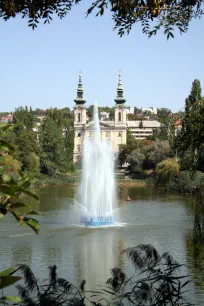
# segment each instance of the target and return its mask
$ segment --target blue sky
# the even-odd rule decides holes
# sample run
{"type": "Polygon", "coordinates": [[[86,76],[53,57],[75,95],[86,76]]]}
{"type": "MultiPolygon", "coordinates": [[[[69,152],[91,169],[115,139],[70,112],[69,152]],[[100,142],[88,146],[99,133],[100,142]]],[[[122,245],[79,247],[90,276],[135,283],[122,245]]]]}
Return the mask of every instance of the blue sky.
{"type": "Polygon", "coordinates": [[[139,24],[134,27],[130,35],[120,38],[113,29],[113,23],[108,13],[99,19],[92,16],[85,19],[85,12],[88,5],[91,1],[86,1],[86,7],[84,4],[77,7],[64,20],[56,19],[49,25],[42,25],[33,32],[27,25],[27,21],[18,18],[5,22],[0,20],[1,53],[0,111],[11,111],[20,106],[29,106],[43,108],[55,107],[60,108],[68,106],[72,108],[74,104],[73,99],[75,98],[78,79],[78,73],[81,69],[83,75],[84,95],[87,100],[87,105],[93,104],[96,99],[100,106],[112,106],[116,91],[118,76],[118,70],[121,69],[125,95],[128,106],[147,107],[147,106],[166,107],[176,111],[184,106],[185,98],[189,93],[192,82],[195,78],[199,78],[203,87],[204,83],[204,66],[203,62],[204,44],[202,31],[204,24],[204,20],[196,20],[191,23],[189,32],[183,35],[177,34],[175,39],[167,41],[162,33],[150,39],[143,35],[139,24]]]}

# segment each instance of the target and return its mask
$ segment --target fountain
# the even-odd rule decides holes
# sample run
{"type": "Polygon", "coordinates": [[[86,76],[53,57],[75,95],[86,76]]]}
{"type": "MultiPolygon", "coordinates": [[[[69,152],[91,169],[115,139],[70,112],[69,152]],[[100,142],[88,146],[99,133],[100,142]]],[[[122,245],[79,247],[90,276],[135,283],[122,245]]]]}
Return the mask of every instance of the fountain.
{"type": "Polygon", "coordinates": [[[83,146],[82,169],[82,176],[79,191],[80,202],[83,207],[83,214],[81,217],[81,223],[86,226],[91,227],[96,227],[113,224],[113,209],[116,198],[116,187],[114,173],[113,152],[109,140],[101,140],[101,134],[98,113],[98,108],[95,103],[94,110],[94,117],[93,136],[91,140],[85,132],[83,146]]]}

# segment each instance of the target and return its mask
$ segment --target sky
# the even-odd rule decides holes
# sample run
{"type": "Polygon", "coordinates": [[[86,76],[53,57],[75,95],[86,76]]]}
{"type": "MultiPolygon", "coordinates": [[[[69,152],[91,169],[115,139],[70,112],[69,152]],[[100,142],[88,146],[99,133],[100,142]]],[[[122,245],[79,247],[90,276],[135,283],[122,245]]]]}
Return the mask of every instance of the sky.
{"type": "Polygon", "coordinates": [[[0,112],[11,111],[20,106],[31,105],[33,109],[55,107],[59,108],[68,107],[73,108],[76,95],[79,71],[82,71],[82,77],[85,97],[87,101],[87,106],[93,104],[96,99],[99,106],[113,106],[116,93],[118,78],[118,71],[122,70],[122,79],[127,106],[146,107],[154,106],[159,108],[166,107],[175,112],[183,108],[185,104],[185,99],[189,94],[193,80],[196,78],[200,80],[203,88],[204,82],[204,66],[203,62],[204,42],[202,31],[204,24],[204,19],[192,21],[188,33],[183,35],[177,34],[175,39],[167,40],[165,35],[161,32],[149,40],[142,32],[139,24],[133,27],[132,32],[121,39],[113,29],[114,24],[109,13],[97,18],[93,15],[85,19],[85,13],[88,6],[92,1],[84,1],[87,3],[75,7],[68,16],[61,20],[57,18],[49,25],[41,25],[34,31],[28,26],[26,20],[19,18],[12,19],[6,22],[0,19],[1,55],[0,112]]]}

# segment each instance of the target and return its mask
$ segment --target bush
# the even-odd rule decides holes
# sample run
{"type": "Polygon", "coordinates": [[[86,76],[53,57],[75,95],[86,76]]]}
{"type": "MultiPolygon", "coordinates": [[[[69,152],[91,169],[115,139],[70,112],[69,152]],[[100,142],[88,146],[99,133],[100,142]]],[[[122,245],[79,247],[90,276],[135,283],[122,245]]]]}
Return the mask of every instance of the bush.
{"type": "Polygon", "coordinates": [[[65,279],[57,277],[57,267],[53,266],[49,267],[49,279],[46,283],[40,284],[30,268],[26,265],[20,265],[16,271],[22,272],[24,276],[25,285],[19,284],[17,287],[21,300],[20,305],[24,306],[33,305],[37,306],[44,305],[54,306],[58,305],[63,306],[83,306],[87,305],[104,306],[117,306],[128,305],[141,306],[154,305],[169,306],[182,305],[187,306],[191,305],[184,296],[184,292],[186,292],[186,286],[190,281],[186,280],[187,276],[178,276],[177,273],[182,266],[174,260],[172,256],[167,253],[160,255],[153,246],[140,244],[141,245],[124,250],[123,253],[131,260],[136,272],[130,278],[118,267],[111,269],[111,278],[108,279],[105,286],[98,287],[97,292],[89,291],[86,292],[86,281],[83,280],[78,288],[65,279]],[[92,299],[94,296],[94,302],[92,299]]]}
{"type": "Polygon", "coordinates": [[[166,186],[173,182],[176,176],[178,176],[180,170],[180,166],[177,160],[175,159],[166,159],[168,160],[164,160],[157,165],[155,173],[156,175],[156,186],[166,186]]]}
{"type": "Polygon", "coordinates": [[[201,189],[204,188],[204,173],[198,171],[194,172],[188,171],[181,171],[177,179],[170,185],[170,189],[184,193],[192,193],[196,192],[201,189]]]}
{"type": "Polygon", "coordinates": [[[145,158],[144,154],[142,154],[140,149],[135,149],[137,150],[134,150],[131,154],[127,156],[127,161],[130,165],[130,170],[133,172],[140,172],[142,170],[143,162],[145,158]]]}
{"type": "Polygon", "coordinates": [[[168,141],[162,141],[156,140],[158,141],[153,142],[151,146],[144,151],[144,152],[146,159],[144,165],[144,166],[146,169],[150,169],[155,168],[157,164],[163,160],[168,159],[166,158],[170,157],[171,151],[170,145],[168,141]]]}

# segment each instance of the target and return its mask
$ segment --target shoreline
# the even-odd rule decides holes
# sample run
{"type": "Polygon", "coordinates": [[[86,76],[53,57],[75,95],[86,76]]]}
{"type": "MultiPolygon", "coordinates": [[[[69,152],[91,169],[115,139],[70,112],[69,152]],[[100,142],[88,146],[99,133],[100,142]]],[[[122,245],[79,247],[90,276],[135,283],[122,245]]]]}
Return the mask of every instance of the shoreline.
{"type": "MultiPolygon", "coordinates": [[[[75,178],[80,178],[78,177],[72,177],[68,176],[66,180],[65,177],[54,177],[56,178],[49,177],[45,177],[39,178],[39,181],[35,184],[33,186],[34,189],[36,190],[54,186],[60,186],[64,185],[69,186],[78,186],[80,182],[78,179],[76,181],[75,178]]],[[[140,180],[132,179],[128,178],[130,179],[118,180],[116,180],[116,185],[120,187],[126,187],[124,186],[131,187],[146,187],[147,185],[147,181],[145,180],[140,180]]]]}

